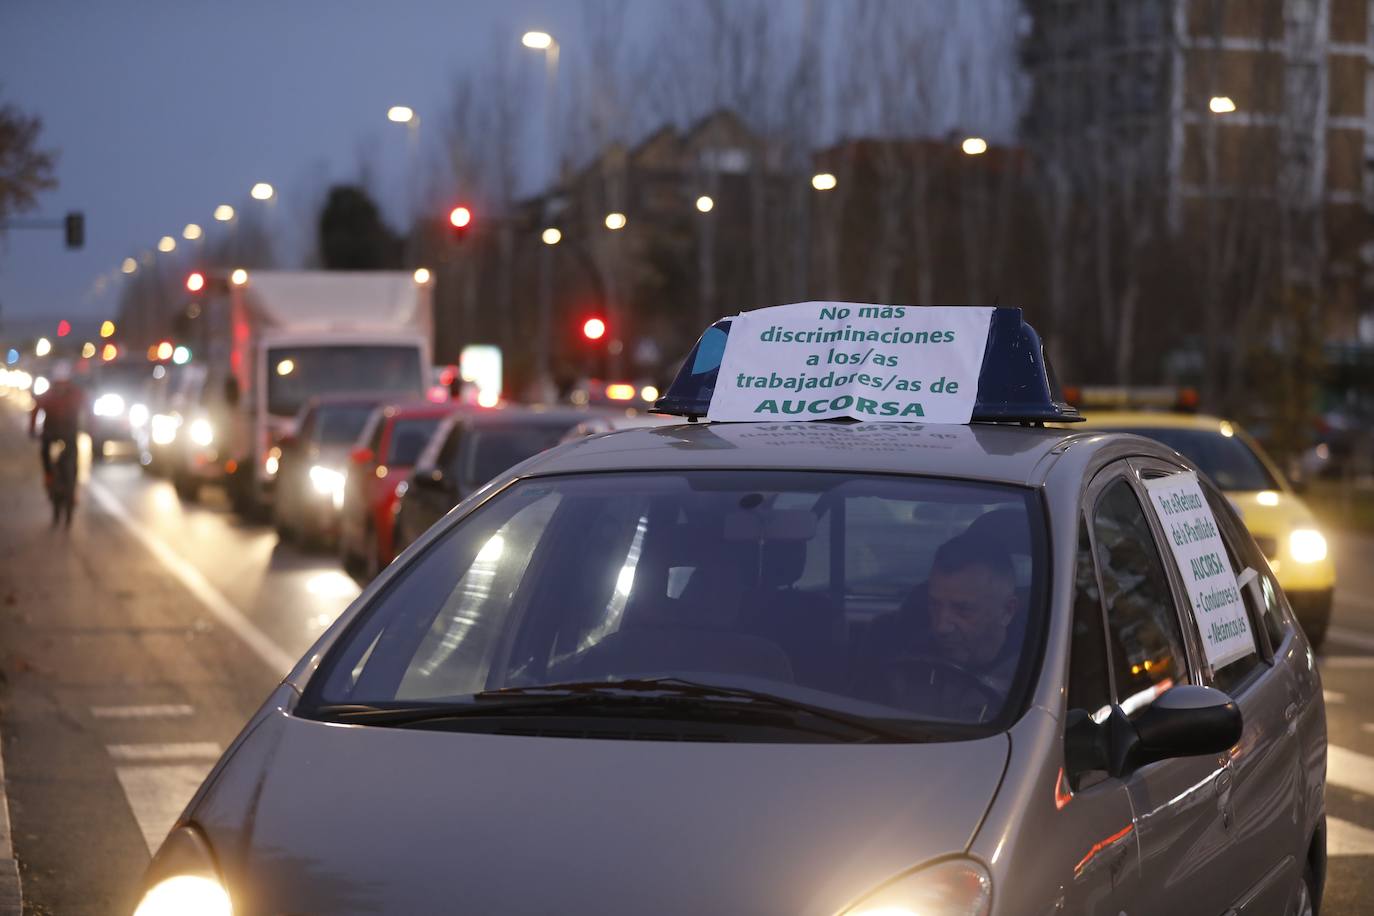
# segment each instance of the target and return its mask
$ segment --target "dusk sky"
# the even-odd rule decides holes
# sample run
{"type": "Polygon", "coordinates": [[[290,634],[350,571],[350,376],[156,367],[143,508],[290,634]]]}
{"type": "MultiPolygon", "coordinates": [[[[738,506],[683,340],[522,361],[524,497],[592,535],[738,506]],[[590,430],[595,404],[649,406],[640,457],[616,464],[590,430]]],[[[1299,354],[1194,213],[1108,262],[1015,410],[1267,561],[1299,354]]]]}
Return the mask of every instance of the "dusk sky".
{"type": "MultiPolygon", "coordinates": [[[[582,10],[569,0],[408,0],[382,3],[359,0],[281,0],[89,2],[70,0],[5,0],[0,5],[0,99],[43,118],[42,145],[60,151],[57,191],[43,195],[33,216],[58,216],[72,209],[86,212],[88,241],[83,251],[65,251],[60,232],[12,231],[0,246],[0,317],[69,316],[105,317],[114,313],[122,259],[152,249],[163,234],[179,238],[186,223],[196,222],[211,234],[224,230],[210,216],[217,204],[263,208],[247,194],[257,180],[273,183],[280,197],[264,214],[282,240],[287,267],[304,253],[314,207],[330,183],[356,178],[360,154],[375,161],[384,208],[394,224],[403,221],[407,130],[386,120],[388,106],[405,103],[421,114],[421,155],[431,155],[456,74],[489,56],[496,41],[518,42],[525,29],[546,29],[560,38],[565,72],[579,60],[582,10]]],[[[662,27],[681,2],[644,0],[626,4],[628,41],[662,27]]],[[[542,61],[528,51],[533,137],[542,121],[542,61]]],[[[535,149],[523,167],[529,184],[537,183],[547,160],[535,149]]],[[[802,9],[800,2],[778,1],[783,15],[802,9]]]]}

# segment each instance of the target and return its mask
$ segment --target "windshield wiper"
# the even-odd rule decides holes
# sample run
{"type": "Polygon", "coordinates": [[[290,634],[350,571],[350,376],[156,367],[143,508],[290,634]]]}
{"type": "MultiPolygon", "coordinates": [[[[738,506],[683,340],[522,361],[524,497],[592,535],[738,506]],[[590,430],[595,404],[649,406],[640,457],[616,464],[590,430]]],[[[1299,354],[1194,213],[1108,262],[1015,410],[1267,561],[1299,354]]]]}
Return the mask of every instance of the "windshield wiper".
{"type": "Polygon", "coordinates": [[[426,725],[450,719],[546,714],[590,707],[625,710],[730,713],[773,719],[784,717],[791,726],[803,727],[798,719],[813,718],[863,734],[861,741],[884,740],[898,742],[932,740],[932,733],[889,726],[868,718],[751,689],[722,687],[678,678],[667,677],[598,681],[580,681],[482,691],[464,702],[399,706],[354,704],[338,704],[319,707],[318,713],[352,723],[395,726],[426,725]]]}

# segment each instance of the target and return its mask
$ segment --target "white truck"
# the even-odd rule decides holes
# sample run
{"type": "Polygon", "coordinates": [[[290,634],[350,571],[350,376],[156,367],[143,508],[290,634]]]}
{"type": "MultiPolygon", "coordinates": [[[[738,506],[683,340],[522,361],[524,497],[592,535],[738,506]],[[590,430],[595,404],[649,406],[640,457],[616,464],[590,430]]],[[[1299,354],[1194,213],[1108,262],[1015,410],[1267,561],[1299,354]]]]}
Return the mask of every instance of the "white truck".
{"type": "Polygon", "coordinates": [[[216,428],[215,457],[199,466],[224,477],[232,501],[241,514],[259,515],[269,501],[280,453],[276,444],[293,432],[295,414],[311,397],[347,392],[371,392],[406,400],[423,397],[427,389],[433,337],[432,286],[407,272],[261,271],[231,273],[211,285],[218,292],[207,299],[204,351],[209,361],[210,380],[205,415],[216,428]]]}

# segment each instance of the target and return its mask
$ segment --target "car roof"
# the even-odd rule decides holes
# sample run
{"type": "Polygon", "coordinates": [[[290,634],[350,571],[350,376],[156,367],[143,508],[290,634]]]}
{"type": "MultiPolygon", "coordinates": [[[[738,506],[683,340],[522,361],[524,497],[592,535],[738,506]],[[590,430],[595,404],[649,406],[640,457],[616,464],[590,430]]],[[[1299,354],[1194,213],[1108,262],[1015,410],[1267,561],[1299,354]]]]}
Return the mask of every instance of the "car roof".
{"type": "Polygon", "coordinates": [[[467,405],[452,401],[438,402],[422,400],[394,403],[381,403],[378,407],[387,419],[427,418],[441,418],[465,409],[467,405]]]}
{"type": "Polygon", "coordinates": [[[314,396],[307,400],[305,406],[309,408],[332,406],[365,405],[378,405],[386,400],[387,394],[372,392],[353,392],[349,393],[336,393],[314,396]]]}
{"type": "Polygon", "coordinates": [[[543,454],[522,469],[532,475],[641,469],[704,468],[839,470],[878,473],[909,473],[1027,484],[1037,479],[1037,468],[1055,449],[1068,441],[1094,437],[1068,429],[996,424],[949,425],[818,421],[787,423],[703,423],[628,429],[581,438],[543,454]]]}

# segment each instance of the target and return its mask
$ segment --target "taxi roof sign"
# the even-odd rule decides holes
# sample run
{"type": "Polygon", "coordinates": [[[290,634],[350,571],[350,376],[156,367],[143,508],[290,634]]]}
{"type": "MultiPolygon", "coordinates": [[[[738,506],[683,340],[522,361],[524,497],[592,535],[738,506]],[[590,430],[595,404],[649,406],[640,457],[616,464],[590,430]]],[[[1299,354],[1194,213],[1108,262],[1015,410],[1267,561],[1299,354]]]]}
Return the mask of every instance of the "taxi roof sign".
{"type": "MultiPolygon", "coordinates": [[[[1024,321],[1020,307],[997,307],[992,309],[972,413],[971,422],[1017,422],[1021,423],[1074,422],[1085,419],[1065,400],[1035,328],[1024,321]]],[[[684,417],[693,422],[707,415],[715,390],[733,319],[724,317],[707,329],[688,356],[674,381],[652,409],[657,413],[684,417]]]]}

